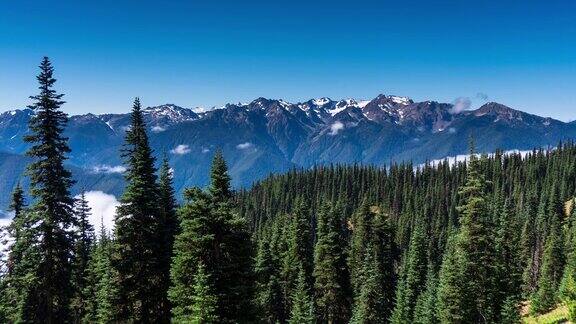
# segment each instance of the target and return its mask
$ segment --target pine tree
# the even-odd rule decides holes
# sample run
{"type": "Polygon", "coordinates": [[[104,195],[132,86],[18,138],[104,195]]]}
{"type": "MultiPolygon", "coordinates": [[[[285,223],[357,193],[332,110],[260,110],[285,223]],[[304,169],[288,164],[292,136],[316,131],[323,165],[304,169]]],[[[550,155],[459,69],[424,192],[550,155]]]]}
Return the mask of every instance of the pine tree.
{"type": "Polygon", "coordinates": [[[284,294],[286,300],[290,301],[297,282],[300,270],[304,271],[305,280],[310,285],[312,282],[313,256],[312,233],[312,227],[309,212],[308,203],[302,198],[298,198],[296,201],[289,219],[289,227],[287,235],[287,250],[283,258],[282,271],[282,278],[285,291],[284,294]]]}
{"type": "Polygon", "coordinates": [[[414,312],[414,324],[433,324],[439,322],[436,311],[436,305],[437,289],[438,283],[437,276],[433,269],[430,266],[427,273],[426,282],[426,287],[419,296],[417,300],[414,312]]]}
{"type": "Polygon", "coordinates": [[[426,246],[423,230],[421,226],[417,226],[411,237],[410,244],[407,254],[405,268],[402,272],[403,276],[400,280],[396,292],[396,304],[391,319],[391,323],[405,323],[412,322],[417,299],[425,285],[427,263],[426,246]]]}
{"type": "Polygon", "coordinates": [[[280,284],[279,271],[278,266],[274,259],[270,250],[270,244],[267,237],[259,240],[255,265],[256,293],[255,300],[261,320],[266,323],[270,323],[285,322],[284,301],[282,297],[282,292],[280,284]]]}
{"type": "Polygon", "coordinates": [[[563,273],[564,268],[563,231],[560,218],[561,214],[556,213],[551,217],[550,231],[546,243],[543,255],[541,273],[538,282],[538,291],[533,295],[530,312],[535,314],[547,311],[557,304],[558,300],[558,289],[563,273]]]}
{"type": "Polygon", "coordinates": [[[164,247],[159,243],[164,230],[158,203],[158,187],[155,174],[154,159],[149,143],[139,99],[135,98],[131,116],[131,128],[126,132],[125,145],[123,152],[127,169],[125,176],[127,184],[120,201],[115,218],[115,229],[114,252],[112,262],[115,274],[114,280],[119,289],[116,304],[118,312],[115,316],[117,321],[156,322],[166,321],[165,307],[167,300],[165,279],[161,263],[164,259],[164,247]]]}
{"type": "Polygon", "coordinates": [[[488,183],[481,169],[481,164],[485,159],[480,160],[472,153],[470,160],[465,183],[459,190],[459,194],[462,198],[462,203],[458,209],[460,216],[460,228],[453,241],[453,247],[444,261],[449,263],[442,265],[439,294],[440,320],[448,322],[459,321],[470,322],[495,321],[499,316],[498,305],[493,302],[498,288],[494,284],[495,271],[494,266],[496,255],[493,245],[494,235],[493,226],[489,214],[485,194],[488,188],[488,183]],[[470,273],[476,274],[464,281],[463,276],[470,273]]]}
{"type": "Polygon", "coordinates": [[[436,311],[440,323],[467,323],[472,316],[470,304],[471,300],[470,293],[467,289],[466,284],[468,279],[468,275],[462,265],[467,262],[465,255],[457,245],[458,235],[453,234],[449,239],[446,250],[444,254],[442,264],[439,275],[437,298],[437,307],[436,311]]]}
{"type": "MultiPolygon", "coordinates": [[[[291,297],[292,301],[292,306],[288,323],[293,324],[310,324],[315,323],[313,303],[309,290],[309,285],[307,281],[305,270],[301,266],[298,275],[297,282],[291,297]]],[[[331,321],[326,323],[332,323],[331,321]]]]}
{"type": "Polygon", "coordinates": [[[87,305],[87,296],[85,295],[88,284],[88,266],[92,251],[95,238],[94,230],[88,219],[91,211],[83,191],[76,202],[74,210],[75,216],[77,220],[77,233],[75,238],[72,280],[74,292],[71,304],[74,322],[79,323],[86,317],[87,305]]]}
{"type": "Polygon", "coordinates": [[[217,311],[217,299],[212,290],[210,283],[210,276],[205,272],[205,268],[203,264],[199,262],[195,275],[195,280],[193,288],[191,316],[191,323],[206,324],[219,322],[217,311]]]}
{"type": "Polygon", "coordinates": [[[176,238],[171,270],[172,284],[168,293],[173,306],[172,312],[179,321],[190,321],[193,317],[192,311],[195,301],[190,292],[194,284],[195,271],[190,271],[200,262],[204,264],[206,273],[213,282],[213,293],[216,298],[216,307],[220,322],[238,322],[243,323],[252,321],[253,315],[252,305],[253,297],[252,251],[250,237],[244,220],[233,212],[232,195],[227,167],[221,153],[217,152],[214,158],[211,174],[211,185],[206,193],[197,188],[187,189],[185,193],[186,203],[179,209],[180,227],[181,231],[176,238]]]}
{"type": "Polygon", "coordinates": [[[316,310],[321,322],[335,323],[346,322],[349,316],[349,293],[350,293],[344,248],[342,244],[344,240],[340,218],[338,214],[342,209],[338,207],[331,209],[325,203],[318,214],[317,225],[316,244],[314,250],[314,291],[316,310]]]}
{"type": "Polygon", "coordinates": [[[111,262],[113,250],[114,246],[102,222],[98,240],[95,247],[92,252],[88,268],[88,284],[83,295],[87,296],[86,305],[87,303],[86,312],[83,322],[87,322],[108,323],[112,322],[117,311],[114,299],[118,292],[118,287],[114,284],[112,272],[113,270],[111,262]]]}
{"type": "Polygon", "coordinates": [[[34,231],[31,227],[30,220],[30,214],[24,209],[26,208],[23,189],[18,182],[12,194],[9,210],[15,213],[12,221],[6,229],[6,233],[12,240],[12,244],[8,247],[5,273],[2,277],[0,283],[0,319],[4,322],[17,322],[21,319],[23,303],[25,299],[27,288],[26,278],[33,277],[36,270],[36,262],[38,255],[38,250],[37,246],[33,244],[34,231]]]}
{"type": "MultiPolygon", "coordinates": [[[[160,272],[162,276],[161,281],[162,286],[162,291],[168,291],[170,284],[170,265],[173,253],[174,238],[178,231],[178,220],[176,214],[176,209],[177,205],[173,185],[173,178],[172,171],[169,165],[167,156],[165,154],[159,172],[159,199],[158,204],[160,208],[160,240],[158,244],[161,246],[159,265],[162,268],[160,272]]],[[[163,300],[162,311],[165,317],[162,321],[170,322],[170,312],[171,306],[167,298],[163,300]]]]}
{"type": "Polygon", "coordinates": [[[363,263],[362,274],[363,279],[360,288],[360,294],[356,295],[351,323],[374,324],[386,322],[389,310],[385,298],[382,298],[385,291],[384,284],[386,280],[381,270],[378,258],[378,254],[375,249],[373,243],[369,243],[369,245],[365,255],[365,259],[363,263]]]}
{"type": "MultiPolygon", "coordinates": [[[[71,317],[69,306],[73,291],[71,283],[72,268],[71,261],[73,253],[74,234],[72,229],[76,222],[72,211],[73,201],[69,189],[73,183],[70,172],[63,167],[66,156],[70,151],[63,133],[67,120],[67,115],[60,110],[63,94],[59,94],[53,89],[56,80],[53,76],[54,69],[48,58],[44,57],[40,65],[40,71],[38,78],[40,94],[29,97],[35,101],[30,107],[36,113],[29,121],[30,134],[25,137],[25,141],[32,144],[27,153],[33,160],[27,170],[30,180],[31,188],[30,192],[35,201],[30,208],[30,224],[35,223],[32,244],[37,246],[41,257],[33,261],[38,263],[24,291],[26,295],[21,315],[23,321],[41,321],[47,323],[57,323],[69,321],[71,317]]],[[[27,255],[21,258],[33,258],[38,255],[27,255]]]]}

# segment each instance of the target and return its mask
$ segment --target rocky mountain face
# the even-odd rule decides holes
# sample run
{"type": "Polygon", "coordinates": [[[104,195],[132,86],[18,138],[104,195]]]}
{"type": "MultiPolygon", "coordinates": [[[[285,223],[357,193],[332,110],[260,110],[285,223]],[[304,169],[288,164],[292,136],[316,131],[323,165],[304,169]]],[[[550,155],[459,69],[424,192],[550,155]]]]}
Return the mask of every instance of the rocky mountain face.
{"type": "MultiPolygon", "coordinates": [[[[145,117],[149,127],[150,139],[157,156],[167,155],[174,170],[176,191],[181,192],[185,187],[206,184],[211,159],[215,149],[222,149],[228,162],[235,187],[245,186],[274,172],[282,172],[295,167],[307,168],[321,163],[366,163],[384,165],[392,162],[409,161],[416,163],[466,153],[469,135],[475,137],[478,150],[487,152],[497,149],[529,149],[546,146],[555,146],[560,140],[576,139],[576,123],[567,123],[522,112],[497,103],[487,103],[475,111],[455,111],[453,105],[431,101],[417,102],[405,97],[380,95],[371,100],[358,100],[350,99],[335,101],[328,98],[320,98],[298,103],[263,98],[259,98],[247,104],[229,104],[221,108],[200,113],[171,104],[146,108],[145,117]]],[[[130,114],[71,115],[65,134],[69,137],[72,150],[68,161],[78,181],[77,187],[117,194],[121,192],[123,183],[121,174],[124,170],[120,154],[124,133],[130,125],[130,114]]],[[[6,111],[0,115],[0,163],[3,167],[0,188],[4,198],[0,198],[0,209],[6,205],[7,194],[21,175],[26,159],[23,155],[29,145],[21,139],[28,131],[27,124],[33,113],[30,109],[6,111]]]]}

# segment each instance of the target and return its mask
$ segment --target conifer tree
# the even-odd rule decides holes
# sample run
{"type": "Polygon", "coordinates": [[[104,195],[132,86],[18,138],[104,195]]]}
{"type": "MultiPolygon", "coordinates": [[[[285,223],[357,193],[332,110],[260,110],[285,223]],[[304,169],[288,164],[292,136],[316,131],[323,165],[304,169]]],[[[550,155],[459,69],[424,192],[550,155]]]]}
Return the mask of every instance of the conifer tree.
{"type": "Polygon", "coordinates": [[[266,323],[271,323],[284,322],[286,317],[284,313],[284,304],[280,282],[278,265],[275,261],[270,250],[270,244],[267,237],[259,239],[259,241],[255,263],[256,294],[255,298],[258,309],[260,319],[266,323]]]}
{"type": "Polygon", "coordinates": [[[331,209],[325,203],[317,216],[317,225],[316,244],[314,250],[314,291],[316,310],[319,318],[322,322],[335,323],[346,322],[349,317],[349,286],[345,255],[343,244],[344,240],[342,233],[342,227],[338,213],[342,209],[338,207],[331,209]]]}
{"type": "Polygon", "coordinates": [[[94,230],[88,219],[91,212],[84,192],[82,192],[74,207],[74,211],[77,222],[77,231],[75,240],[73,265],[72,274],[72,281],[74,292],[71,304],[74,322],[79,323],[86,317],[87,303],[87,296],[85,295],[88,284],[88,266],[92,251],[95,238],[94,230]]]}
{"type": "Polygon", "coordinates": [[[217,299],[212,290],[209,275],[205,272],[205,268],[203,264],[199,262],[195,275],[195,283],[194,281],[192,300],[193,300],[191,312],[191,319],[190,323],[207,324],[214,323],[218,323],[219,321],[217,310],[217,299]]]}
{"type": "Polygon", "coordinates": [[[360,285],[360,292],[355,298],[352,318],[350,323],[382,323],[386,322],[389,311],[389,307],[382,293],[386,293],[384,286],[386,279],[383,274],[375,247],[373,243],[369,243],[368,248],[366,252],[362,270],[362,281],[360,285]]]}
{"type": "Polygon", "coordinates": [[[88,266],[87,286],[84,291],[84,295],[86,299],[86,310],[83,322],[88,322],[107,323],[112,322],[114,317],[117,312],[114,298],[118,292],[118,287],[114,284],[112,270],[113,272],[111,261],[114,246],[102,222],[98,239],[92,252],[88,266]]]}
{"type": "MultiPolygon", "coordinates": [[[[35,113],[29,123],[30,135],[25,136],[24,140],[32,145],[26,154],[33,159],[27,170],[30,180],[30,193],[34,201],[30,208],[30,226],[35,223],[33,228],[29,228],[33,233],[30,243],[37,247],[40,258],[34,260],[37,264],[29,278],[22,293],[26,294],[21,316],[21,321],[42,321],[46,323],[57,323],[69,321],[71,317],[69,306],[73,291],[71,282],[72,268],[71,261],[73,253],[74,235],[72,229],[76,222],[72,211],[73,203],[69,190],[73,182],[71,174],[64,166],[66,154],[70,152],[67,142],[67,138],[62,135],[67,121],[67,115],[60,110],[63,94],[58,94],[54,89],[55,79],[53,75],[54,70],[48,58],[44,57],[40,65],[40,73],[38,78],[40,94],[29,97],[35,101],[30,107],[35,113]]],[[[22,259],[31,259],[39,255],[24,253],[22,259]]]]}
{"type": "Polygon", "coordinates": [[[283,258],[282,273],[286,299],[291,300],[298,278],[301,268],[306,281],[310,286],[312,282],[313,257],[312,234],[312,230],[309,212],[308,204],[303,198],[299,198],[295,201],[295,205],[290,215],[287,242],[287,250],[283,258]]]}
{"type": "Polygon", "coordinates": [[[460,228],[453,241],[454,245],[444,261],[449,263],[442,265],[439,294],[440,317],[442,321],[450,322],[455,321],[473,322],[492,321],[497,320],[499,315],[498,306],[493,302],[497,289],[494,283],[495,270],[494,266],[496,253],[493,246],[494,230],[488,210],[485,194],[488,188],[488,184],[482,171],[481,164],[485,159],[479,160],[472,150],[471,156],[464,185],[459,189],[459,194],[462,198],[462,203],[458,208],[460,215],[460,228]],[[462,275],[475,272],[475,276],[463,280],[462,275]]]}
{"type": "Polygon", "coordinates": [[[187,189],[185,196],[186,202],[180,209],[179,214],[181,231],[176,238],[171,270],[172,284],[169,291],[170,299],[173,305],[172,313],[179,321],[188,321],[193,319],[192,311],[196,301],[190,293],[195,282],[195,271],[191,271],[201,262],[205,267],[206,274],[212,282],[212,290],[216,300],[216,309],[220,322],[251,322],[254,315],[252,308],[253,295],[252,253],[250,237],[244,220],[238,217],[233,210],[230,180],[222,154],[218,151],[214,158],[211,173],[211,183],[208,191],[204,192],[197,188],[187,189]]]}
{"type": "MultiPolygon", "coordinates": [[[[176,209],[177,205],[173,185],[173,178],[172,171],[168,162],[167,156],[165,154],[159,172],[159,197],[158,205],[160,209],[160,240],[158,243],[161,247],[159,265],[161,268],[160,272],[162,277],[161,282],[163,284],[162,291],[168,291],[170,284],[170,265],[173,253],[174,238],[178,231],[178,220],[176,214],[176,209]]],[[[163,299],[162,312],[166,318],[162,321],[169,322],[170,318],[170,312],[171,306],[168,299],[163,299]]]]}
{"type": "Polygon", "coordinates": [[[119,289],[116,304],[118,312],[115,316],[118,321],[154,322],[166,321],[165,306],[167,301],[162,264],[164,248],[159,242],[164,230],[158,203],[158,187],[155,174],[154,159],[149,143],[144,120],[139,99],[137,97],[132,108],[130,129],[126,133],[123,155],[127,168],[125,175],[127,184],[120,201],[115,218],[115,230],[114,251],[112,261],[115,273],[114,280],[119,289]]]}
{"type": "Polygon", "coordinates": [[[531,312],[535,314],[547,311],[557,304],[558,300],[558,288],[563,275],[564,269],[563,231],[561,221],[561,215],[557,214],[552,215],[549,234],[546,243],[542,260],[541,273],[538,282],[538,289],[532,299],[531,308],[531,312]]]}
{"type": "MultiPolygon", "coordinates": [[[[293,324],[310,324],[315,323],[313,303],[309,290],[309,285],[307,281],[306,274],[303,268],[299,266],[300,268],[295,288],[291,297],[292,301],[292,306],[288,323],[293,324]]],[[[326,323],[335,323],[333,322],[327,321],[326,323]]]]}
{"type": "Polygon", "coordinates": [[[399,281],[396,292],[396,304],[391,319],[391,323],[405,323],[412,322],[417,299],[425,285],[427,262],[426,250],[424,234],[421,226],[417,226],[411,237],[409,249],[406,256],[407,260],[403,271],[403,275],[399,281]]]}
{"type": "Polygon", "coordinates": [[[29,218],[30,214],[26,212],[24,193],[22,188],[19,182],[13,191],[9,208],[14,214],[12,221],[6,229],[6,234],[13,240],[7,251],[6,268],[0,282],[0,320],[7,322],[18,322],[22,314],[21,309],[23,305],[25,295],[26,283],[25,278],[33,275],[35,270],[37,253],[37,246],[33,245],[34,230],[31,228],[29,218]]]}
{"type": "Polygon", "coordinates": [[[437,286],[438,284],[437,275],[430,266],[427,273],[426,282],[426,287],[419,296],[416,303],[414,313],[414,323],[419,324],[432,324],[440,322],[437,317],[436,308],[437,286]]]}

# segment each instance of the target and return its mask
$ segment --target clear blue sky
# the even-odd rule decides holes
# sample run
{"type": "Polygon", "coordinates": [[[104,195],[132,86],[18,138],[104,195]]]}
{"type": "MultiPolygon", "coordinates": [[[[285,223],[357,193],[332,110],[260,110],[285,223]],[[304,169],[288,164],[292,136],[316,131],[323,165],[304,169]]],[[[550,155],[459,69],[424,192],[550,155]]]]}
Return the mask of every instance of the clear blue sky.
{"type": "Polygon", "coordinates": [[[476,93],[486,93],[491,101],[497,101],[518,109],[566,120],[576,119],[576,1],[538,0],[368,1],[358,0],[341,3],[334,1],[145,1],[108,0],[92,1],[18,1],[1,1],[0,8],[0,111],[22,107],[29,103],[27,97],[35,92],[35,76],[41,57],[46,54],[53,60],[59,81],[58,89],[65,93],[68,103],[64,108],[68,113],[129,111],[133,96],[140,96],[145,105],[175,103],[186,107],[222,105],[229,102],[245,102],[260,96],[296,101],[323,96],[339,99],[347,97],[370,98],[380,93],[410,96],[416,100],[434,100],[450,102],[459,97],[469,97],[479,104],[476,93]]]}

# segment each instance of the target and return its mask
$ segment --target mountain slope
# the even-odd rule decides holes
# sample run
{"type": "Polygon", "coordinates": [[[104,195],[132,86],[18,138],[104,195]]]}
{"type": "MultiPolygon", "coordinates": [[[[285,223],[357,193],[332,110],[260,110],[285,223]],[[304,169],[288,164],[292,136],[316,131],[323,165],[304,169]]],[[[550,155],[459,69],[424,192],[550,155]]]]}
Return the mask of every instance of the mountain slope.
{"type": "MultiPolygon", "coordinates": [[[[233,183],[237,187],[246,186],[270,173],[285,171],[295,167],[307,168],[316,164],[341,163],[367,163],[381,165],[396,161],[411,160],[415,163],[466,153],[469,136],[474,136],[478,150],[488,153],[498,148],[527,150],[537,147],[556,146],[559,141],[576,138],[576,122],[568,123],[525,113],[497,103],[488,103],[475,110],[456,112],[451,104],[429,101],[417,102],[405,97],[379,95],[371,100],[348,99],[336,101],[324,97],[294,104],[281,100],[259,98],[247,104],[229,104],[222,108],[200,113],[171,104],[145,108],[144,113],[149,129],[150,139],[157,156],[168,154],[175,173],[175,185],[178,192],[189,186],[206,184],[211,157],[216,149],[222,149],[229,164],[233,183]]],[[[70,139],[71,152],[68,163],[76,172],[87,189],[104,188],[109,192],[118,193],[123,186],[121,174],[123,170],[120,153],[124,134],[130,123],[130,114],[77,115],[71,116],[65,133],[70,139]]],[[[27,124],[33,113],[30,109],[9,111],[0,115],[0,164],[4,166],[3,181],[0,192],[6,194],[21,175],[25,161],[24,154],[28,146],[21,138],[27,133],[27,124]]],[[[5,206],[0,200],[0,208],[5,206]]]]}

